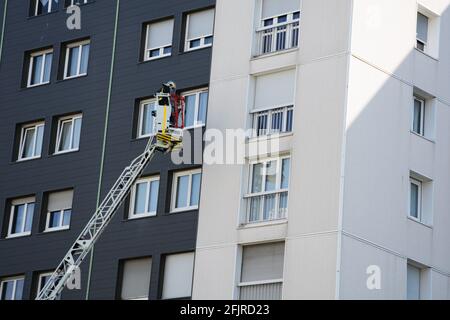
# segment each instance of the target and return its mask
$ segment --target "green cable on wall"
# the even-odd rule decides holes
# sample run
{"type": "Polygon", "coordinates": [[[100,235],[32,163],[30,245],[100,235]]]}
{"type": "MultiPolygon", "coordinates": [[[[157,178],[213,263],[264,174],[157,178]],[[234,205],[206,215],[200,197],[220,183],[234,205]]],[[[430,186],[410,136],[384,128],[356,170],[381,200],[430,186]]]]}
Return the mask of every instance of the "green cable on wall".
{"type": "MultiPolygon", "coordinates": [[[[117,0],[116,7],[116,11],[114,31],[111,63],[110,70],[110,75],[108,89],[107,101],[105,117],[105,124],[104,129],[102,150],[100,166],[99,179],[97,194],[96,207],[97,208],[99,207],[101,200],[101,192],[103,175],[106,146],[108,127],[110,107],[112,91],[113,77],[115,61],[117,35],[118,27],[120,0],[117,0]]],[[[88,300],[89,299],[91,279],[95,247],[93,247],[90,256],[87,284],[86,295],[85,299],[88,300]]]]}
{"type": "Polygon", "coordinates": [[[6,23],[6,15],[8,3],[8,0],[5,0],[5,2],[3,16],[2,26],[0,40],[0,63],[2,59],[3,42],[4,40],[4,35],[6,23]]]}

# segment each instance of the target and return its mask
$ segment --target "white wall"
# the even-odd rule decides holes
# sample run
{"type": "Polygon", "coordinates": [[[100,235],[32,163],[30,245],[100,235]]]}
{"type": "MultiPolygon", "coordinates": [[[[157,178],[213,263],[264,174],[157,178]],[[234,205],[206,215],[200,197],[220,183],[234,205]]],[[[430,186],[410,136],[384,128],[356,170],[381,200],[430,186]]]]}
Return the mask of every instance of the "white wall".
{"type": "Polygon", "coordinates": [[[424,6],[441,16],[440,47],[439,61],[414,49],[415,41],[417,4],[415,0],[365,0],[354,1],[352,33],[352,52],[346,126],[345,175],[342,256],[339,297],[343,299],[353,298],[402,299],[406,297],[406,266],[408,259],[431,268],[431,284],[423,297],[438,299],[447,298],[450,267],[450,220],[449,216],[450,200],[447,194],[450,189],[449,165],[450,161],[449,136],[450,111],[449,94],[450,30],[448,26],[450,17],[448,0],[434,0],[420,1],[424,6]],[[411,170],[432,180],[433,196],[431,200],[433,218],[430,227],[408,219],[409,175],[411,170]],[[411,98],[416,87],[437,98],[435,105],[435,141],[431,141],[410,133],[411,98]],[[382,275],[382,289],[370,291],[365,285],[366,269],[370,265],[379,265],[382,275]]]}

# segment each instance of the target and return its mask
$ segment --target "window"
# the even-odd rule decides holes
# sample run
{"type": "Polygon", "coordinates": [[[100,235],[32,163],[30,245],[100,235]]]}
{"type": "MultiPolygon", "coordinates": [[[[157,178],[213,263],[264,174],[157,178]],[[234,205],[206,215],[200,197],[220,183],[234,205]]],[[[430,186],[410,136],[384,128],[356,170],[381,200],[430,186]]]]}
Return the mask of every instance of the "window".
{"type": "Polygon", "coordinates": [[[207,108],[208,104],[208,89],[203,89],[197,91],[185,93],[183,95],[185,98],[185,126],[186,128],[205,125],[206,121],[207,108]]]}
{"type": "Polygon", "coordinates": [[[24,278],[25,277],[21,276],[19,277],[15,277],[2,279],[0,285],[0,300],[22,300],[24,283],[24,278]]]}
{"type": "Polygon", "coordinates": [[[90,1],[92,0],[65,0],[65,7],[69,7],[73,5],[79,5],[86,4],[90,1]]]}
{"type": "Polygon", "coordinates": [[[59,119],[58,124],[57,136],[56,143],[56,154],[69,152],[76,151],[79,149],[82,120],[82,115],[76,115],[59,119]]]}
{"type": "Polygon", "coordinates": [[[139,259],[135,259],[127,260],[123,262],[122,276],[121,293],[120,298],[124,300],[148,300],[149,289],[150,285],[152,262],[152,258],[141,258],[139,259]]]}
{"type": "Polygon", "coordinates": [[[411,130],[415,133],[423,136],[424,134],[425,111],[425,107],[426,103],[424,99],[417,97],[419,96],[414,96],[413,116],[412,117],[412,126],[411,130]]]}
{"type": "Polygon", "coordinates": [[[66,52],[65,64],[64,73],[64,79],[67,79],[87,75],[88,65],[90,46],[90,41],[84,41],[67,45],[66,52]]]}
{"type": "Polygon", "coordinates": [[[52,272],[47,272],[49,273],[43,273],[39,274],[38,282],[37,293],[38,294],[44,287],[47,283],[51,277],[52,276],[52,272]]]}
{"type": "Polygon", "coordinates": [[[201,176],[201,169],[196,170],[181,172],[174,174],[174,181],[172,195],[172,212],[194,210],[198,208],[200,192],[201,176]]]}
{"type": "Polygon", "coordinates": [[[258,44],[257,55],[265,54],[292,48],[298,47],[299,41],[299,25],[300,15],[299,6],[300,4],[298,0],[289,0],[285,1],[271,0],[263,0],[262,5],[262,11],[260,27],[257,31],[257,38],[258,44]]]}
{"type": "Polygon", "coordinates": [[[155,134],[154,125],[154,118],[152,114],[153,111],[156,111],[157,102],[155,98],[150,100],[145,100],[140,102],[139,109],[138,129],[138,133],[137,138],[143,138],[148,137],[155,134]]]}
{"type": "Polygon", "coordinates": [[[418,173],[410,171],[409,187],[408,194],[408,211],[407,216],[411,219],[422,224],[429,226],[433,225],[433,202],[434,185],[433,180],[418,173]]]}
{"type": "Polygon", "coordinates": [[[52,62],[53,54],[53,49],[43,51],[35,52],[30,54],[29,66],[29,70],[27,83],[27,87],[39,86],[40,85],[47,84],[50,82],[52,62]]]}
{"type": "Polygon", "coordinates": [[[255,80],[255,88],[254,105],[251,114],[253,122],[253,136],[256,137],[274,134],[292,132],[293,128],[294,97],[296,76],[295,69],[258,76],[255,80]]]}
{"type": "Polygon", "coordinates": [[[59,2],[59,0],[32,0],[32,15],[36,16],[52,12],[57,11],[59,2]]]}
{"type": "Polygon", "coordinates": [[[172,52],[172,43],[173,37],[174,19],[157,22],[148,24],[146,27],[146,38],[144,60],[145,61],[156,59],[168,56],[170,56],[172,52]]]}
{"type": "Polygon", "coordinates": [[[421,220],[422,210],[422,182],[413,178],[410,178],[410,217],[411,217],[420,221],[421,220]]]}
{"type": "Polygon", "coordinates": [[[429,22],[429,18],[423,14],[419,12],[417,14],[417,41],[416,48],[420,50],[425,52],[425,50],[427,46],[428,36],[429,22]]]}
{"type": "Polygon", "coordinates": [[[33,218],[34,211],[35,205],[35,197],[30,197],[26,198],[15,199],[11,201],[11,207],[9,223],[8,234],[8,238],[26,236],[31,234],[33,218]]]}
{"type": "Polygon", "coordinates": [[[417,15],[416,34],[416,49],[436,59],[437,59],[439,55],[440,21],[440,17],[436,14],[428,9],[424,7],[419,4],[418,9],[417,15]]]}
{"type": "Polygon", "coordinates": [[[407,300],[420,300],[421,294],[421,269],[410,264],[408,264],[407,267],[407,300]]]}
{"type": "Polygon", "coordinates": [[[289,156],[276,159],[255,163],[251,165],[249,192],[245,197],[247,204],[247,213],[245,223],[253,223],[283,219],[287,218],[288,204],[289,176],[290,176],[290,158],[289,156]]]}
{"type": "Polygon", "coordinates": [[[189,253],[175,254],[168,255],[165,257],[163,286],[162,295],[162,299],[190,298],[192,293],[192,283],[194,263],[194,252],[189,253]]]}
{"type": "Polygon", "coordinates": [[[284,242],[276,243],[247,246],[243,247],[242,259],[241,278],[239,285],[239,296],[240,300],[280,300],[282,296],[283,270],[284,262],[284,242]]]}
{"type": "Polygon", "coordinates": [[[159,187],[159,177],[151,177],[138,180],[132,190],[131,195],[131,203],[129,215],[130,219],[143,217],[150,216],[155,216],[157,212],[158,195],[159,187]]]}
{"type": "Polygon", "coordinates": [[[38,123],[30,124],[22,126],[21,133],[18,158],[19,161],[39,158],[41,155],[43,139],[44,129],[44,125],[43,121],[38,123]]]}
{"type": "Polygon", "coordinates": [[[48,195],[47,211],[46,232],[56,231],[61,230],[65,230],[70,228],[70,224],[72,211],[73,190],[66,190],[68,191],[53,192],[48,195]]]}
{"type": "Polygon", "coordinates": [[[185,51],[189,51],[207,47],[212,46],[213,39],[214,19],[214,9],[205,10],[192,13],[187,15],[186,30],[186,36],[185,51]]]}

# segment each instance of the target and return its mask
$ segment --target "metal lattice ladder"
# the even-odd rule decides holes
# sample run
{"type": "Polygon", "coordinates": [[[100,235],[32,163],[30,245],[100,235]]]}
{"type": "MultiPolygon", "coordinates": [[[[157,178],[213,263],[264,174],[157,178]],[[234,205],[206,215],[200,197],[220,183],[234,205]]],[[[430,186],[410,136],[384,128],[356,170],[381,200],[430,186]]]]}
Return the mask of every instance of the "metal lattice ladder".
{"type": "Polygon", "coordinates": [[[124,169],[120,176],[117,180],[91,218],[84,229],[75,241],[61,262],[37,296],[36,300],[55,300],[61,293],[67,283],[69,282],[84,259],[91,250],[96,242],[111,220],[117,210],[129,193],[136,180],[139,178],[147,164],[151,161],[157,150],[161,150],[161,146],[157,147],[155,143],[155,138],[151,138],[148,143],[144,152],[132,161],[130,165],[124,169]]]}

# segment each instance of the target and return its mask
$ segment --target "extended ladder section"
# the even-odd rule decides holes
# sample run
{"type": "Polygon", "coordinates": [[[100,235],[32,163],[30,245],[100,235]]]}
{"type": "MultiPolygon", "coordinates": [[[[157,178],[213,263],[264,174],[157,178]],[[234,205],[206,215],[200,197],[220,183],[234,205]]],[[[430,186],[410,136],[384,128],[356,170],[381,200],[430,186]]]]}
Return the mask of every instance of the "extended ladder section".
{"type": "Polygon", "coordinates": [[[155,138],[151,138],[148,143],[144,152],[139,156],[127,167],[123,171],[86,226],[67,253],[59,265],[45,285],[39,293],[36,300],[54,300],[60,295],[65,286],[71,279],[82,262],[94,245],[113,217],[116,211],[126,198],[135,182],[139,178],[146,166],[151,161],[157,150],[165,149],[165,151],[169,151],[172,145],[164,146],[155,144],[155,138]]]}

